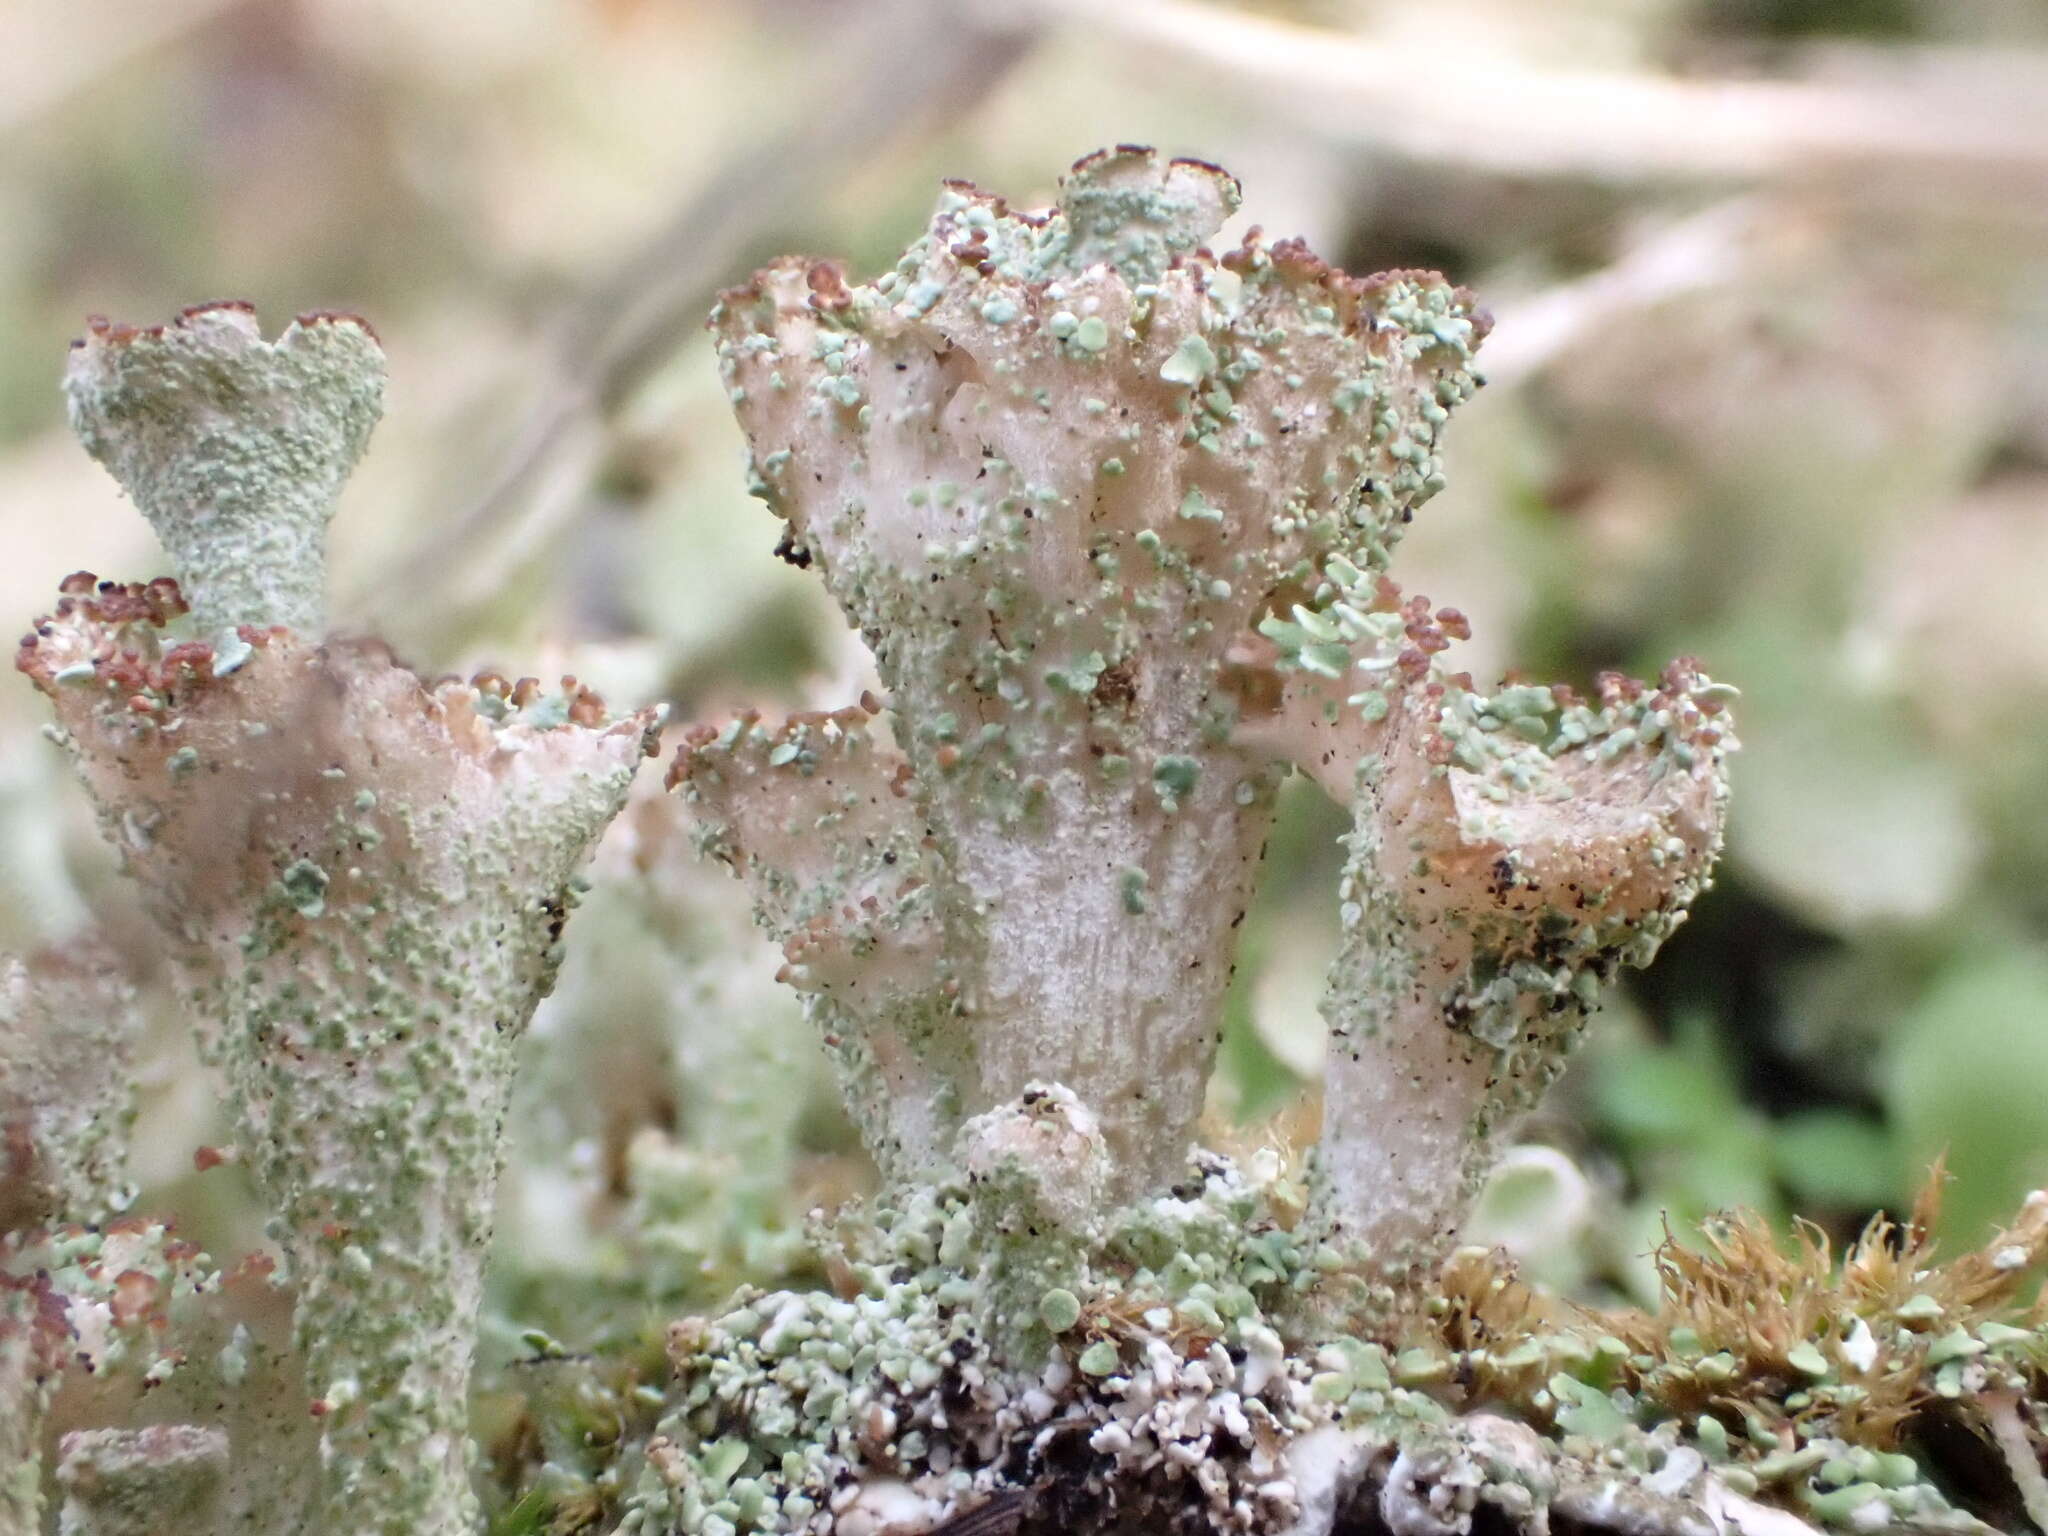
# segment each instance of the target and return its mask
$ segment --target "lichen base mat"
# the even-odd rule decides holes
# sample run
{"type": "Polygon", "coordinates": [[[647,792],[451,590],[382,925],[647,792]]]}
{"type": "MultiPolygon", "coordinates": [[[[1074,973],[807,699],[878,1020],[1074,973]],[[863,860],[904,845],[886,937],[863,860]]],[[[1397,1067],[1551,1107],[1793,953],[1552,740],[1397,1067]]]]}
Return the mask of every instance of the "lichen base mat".
{"type": "MultiPolygon", "coordinates": [[[[741,1294],[727,1313],[677,1322],[669,1335],[675,1380],[620,1533],[732,1533],[1269,1532],[1303,1536],[1468,1536],[1474,1532],[1612,1531],[1633,1536],[1795,1536],[1814,1531],[2017,1532],[2048,1517],[2036,1420],[2048,1358],[2048,1316],[2020,1298],[2048,1249],[2048,1197],[2034,1196],[2014,1227],[1946,1266],[1931,1262],[1932,1194],[1904,1228],[1877,1221],[1839,1264],[1809,1235],[1789,1257],[1759,1221],[1741,1217],[1708,1229],[1702,1249],[1667,1243],[1659,1310],[1603,1313],[1565,1305],[1526,1286],[1498,1254],[1469,1248],[1452,1257],[1427,1303],[1398,1333],[1373,1340],[1304,1328],[1304,1299],[1342,1258],[1297,1227],[1302,1192],[1270,1152],[1246,1163],[1200,1153],[1182,1185],[1077,1232],[1059,1230],[1045,1191],[1018,1180],[962,1178],[823,1232],[834,1289],[741,1294]]],[[[1072,1130],[1073,1107],[1054,1090],[1015,1111],[1072,1130]]]]}

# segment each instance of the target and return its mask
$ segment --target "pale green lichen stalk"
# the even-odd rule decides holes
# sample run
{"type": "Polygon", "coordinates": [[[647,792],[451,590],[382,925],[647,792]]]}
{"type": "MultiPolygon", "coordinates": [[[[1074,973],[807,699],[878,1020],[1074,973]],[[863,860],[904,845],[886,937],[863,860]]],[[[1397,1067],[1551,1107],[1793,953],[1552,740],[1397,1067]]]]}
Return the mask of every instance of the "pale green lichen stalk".
{"type": "Polygon", "coordinates": [[[351,315],[302,315],[273,343],[263,340],[252,310],[236,303],[190,308],[168,325],[140,330],[96,320],[74,348],[65,381],[72,423],[82,442],[127,491],[170,555],[202,634],[213,637],[241,625],[281,625],[314,637],[325,629],[325,532],[343,484],[355,466],[381,413],[386,362],[370,328],[351,315]]]}
{"type": "MultiPolygon", "coordinates": [[[[1237,183],[1213,167],[1124,148],[1077,164],[1052,211],[1026,214],[962,184],[949,187],[927,233],[876,283],[849,288],[836,265],[787,260],[723,299],[712,319],[730,395],[750,442],[757,493],[786,521],[785,557],[814,564],[876,653],[901,769],[852,786],[813,772],[802,740],[768,743],[762,820],[812,848],[797,863],[748,865],[770,908],[822,935],[842,958],[806,977],[821,1024],[850,1059],[862,1121],[886,1170],[937,1166],[962,1122],[1047,1077],[1075,1091],[1099,1117],[1113,1157],[1103,1197],[1122,1200],[1170,1182],[1183,1165],[1214,1053],[1217,1023],[1281,768],[1232,740],[1239,712],[1226,655],[1273,599],[1335,553],[1379,565],[1415,509],[1442,484],[1433,448],[1447,413],[1473,389],[1469,357],[1484,328],[1465,295],[1430,273],[1347,279],[1292,242],[1247,241],[1220,258],[1203,246],[1237,204],[1237,183]],[[864,808],[842,831],[849,792],[864,808]],[[893,853],[917,849],[914,876],[893,853]]],[[[708,757],[681,778],[704,797],[714,845],[733,816],[708,757]]]]}
{"type": "Polygon", "coordinates": [[[1646,965],[1705,885],[1722,837],[1730,690],[1677,662],[1654,687],[1609,674],[1590,703],[1567,687],[1513,684],[1486,693],[1435,659],[1468,630],[1461,614],[1438,610],[1345,562],[1334,562],[1288,617],[1265,621],[1282,693],[1246,734],[1276,744],[1355,809],[1342,888],[1343,941],[1323,1004],[1330,1028],[1315,1216],[1324,1238],[1349,1252],[1380,1289],[1374,1308],[1411,1298],[1447,1254],[1478,1186],[1514,1127],[1555,1077],[1604,985],[1622,965],[1646,965]]]}
{"type": "MultiPolygon", "coordinates": [[[[0,1533],[28,1536],[41,1531],[41,1444],[47,1410],[66,1374],[120,1382],[131,1390],[158,1392],[186,1364],[189,1337],[178,1330],[181,1317],[201,1297],[217,1292],[221,1279],[200,1249],[174,1238],[162,1223],[122,1217],[96,1226],[73,1224],[0,1233],[0,1533]]],[[[182,1519],[179,1509],[162,1507],[163,1518],[182,1519]]]]}
{"type": "Polygon", "coordinates": [[[467,1393],[517,1040],[554,976],[582,865],[653,745],[657,712],[613,720],[587,689],[489,678],[428,686],[374,643],[318,643],[318,634],[237,621],[240,601],[279,597],[289,616],[317,625],[318,528],[373,412],[335,376],[296,369],[301,356],[361,358],[359,327],[321,321],[266,349],[242,311],[213,309],[161,332],[99,331],[76,372],[107,381],[83,423],[103,453],[117,435],[155,493],[233,484],[235,509],[262,518],[292,508],[298,534],[240,548],[253,570],[191,636],[176,583],[124,586],[71,577],[58,608],[24,639],[17,664],[52,701],[61,738],[96,802],[103,831],[141,885],[208,1053],[226,1079],[242,1151],[266,1200],[297,1291],[296,1332],[321,1430],[317,1527],[377,1534],[461,1531],[474,1523],[467,1393]],[[303,481],[303,497],[240,497],[252,468],[303,481]]]}
{"type": "MultiPolygon", "coordinates": [[[[79,943],[38,953],[25,962],[0,958],[0,1237],[62,1221],[104,1222],[126,1209],[135,1196],[126,1159],[135,1112],[134,1055],[140,1024],[131,989],[107,956],[91,944],[79,943]]],[[[0,1534],[39,1530],[41,1432],[69,1342],[53,1331],[54,1316],[45,1298],[23,1277],[11,1275],[10,1253],[0,1240],[0,1534]]]]}
{"type": "Polygon", "coordinates": [[[589,693],[448,683],[431,691],[379,650],[260,634],[233,674],[216,678],[207,648],[164,644],[175,593],[134,588],[95,592],[83,581],[25,646],[22,666],[52,697],[67,741],[113,838],[171,941],[189,1005],[226,1077],[247,1153],[300,1287],[298,1330],[324,1432],[325,1508],[360,1531],[459,1530],[470,1518],[466,1392],[516,1041],[561,961],[561,930],[576,899],[576,870],[618,808],[654,729],[651,715],[610,723],[589,693]]]}
{"type": "Polygon", "coordinates": [[[8,1536],[29,1536],[42,1528],[42,1441],[47,1412],[62,1368],[62,1349],[44,1320],[40,1294],[0,1272],[0,1532],[8,1536]]]}

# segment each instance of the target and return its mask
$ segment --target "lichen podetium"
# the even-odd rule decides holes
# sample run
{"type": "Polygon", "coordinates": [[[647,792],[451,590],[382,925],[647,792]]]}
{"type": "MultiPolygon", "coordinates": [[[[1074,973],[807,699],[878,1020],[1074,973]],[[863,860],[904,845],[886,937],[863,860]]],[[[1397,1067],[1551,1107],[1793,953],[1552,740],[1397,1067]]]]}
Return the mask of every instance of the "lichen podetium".
{"type": "MultiPolygon", "coordinates": [[[[1202,247],[1238,203],[1237,182],[1214,167],[1123,149],[1081,162],[1052,213],[1027,215],[965,185],[948,186],[928,233],[877,283],[850,288],[834,264],[783,261],[721,300],[712,321],[732,399],[752,446],[756,487],[871,645],[887,688],[895,747],[863,753],[866,778],[842,785],[866,821],[893,809],[895,833],[859,840],[833,832],[843,806],[805,791],[807,758],[769,751],[794,814],[809,811],[824,870],[780,885],[808,952],[846,956],[813,987],[879,1161],[898,1177],[945,1159],[963,1119],[1048,1078],[1083,1092],[1113,1154],[1102,1196],[1119,1201],[1174,1181],[1183,1167],[1214,1053],[1217,1019],[1285,759],[1237,734],[1245,706],[1231,657],[1273,602],[1339,555],[1382,566],[1411,513],[1442,483],[1433,447],[1448,412],[1475,387],[1470,356],[1485,327],[1466,295],[1428,273],[1344,279],[1294,242],[1247,244],[1219,261],[1202,247]],[[850,921],[834,914],[839,887],[883,907],[850,921]]],[[[730,821],[723,764],[748,745],[707,736],[681,773],[714,828],[730,821]]]]}
{"type": "Polygon", "coordinates": [[[241,624],[280,625],[314,636],[325,628],[325,534],[339,495],[381,415],[386,363],[375,336],[357,316],[323,313],[303,314],[273,343],[264,340],[248,305],[223,303],[192,307],[168,325],[139,328],[95,320],[74,348],[65,383],[72,424],[84,446],[123,484],[170,554],[203,634],[212,636],[241,624]]]}
{"type": "Polygon", "coordinates": [[[23,640],[16,664],[51,701],[60,739],[97,804],[101,828],[143,890],[208,1058],[223,1071],[236,1128],[296,1289],[296,1333],[321,1431],[315,1527],[388,1536],[464,1530],[475,1523],[467,1399],[515,1045],[555,972],[581,866],[653,746],[658,710],[614,718],[575,679],[425,683],[376,643],[324,637],[325,522],[376,417],[383,358],[366,326],[346,316],[306,316],[272,345],[244,306],[207,306],[151,330],[95,324],[66,380],[79,433],[157,525],[200,609],[191,615],[179,580],[122,585],[79,573],[23,640]]]}
{"type": "MultiPolygon", "coordinates": [[[[507,1530],[615,1528],[615,1536],[1115,1532],[1442,1536],[1596,1528],[1623,1536],[2047,1530],[2048,1305],[2027,1296],[2048,1254],[2048,1193],[1981,1250],[1934,1262],[1932,1193],[1903,1225],[1879,1217],[1843,1256],[1737,1215],[1660,1250],[1658,1308],[1599,1312],[1547,1297],[1458,1233],[1497,1151],[1548,1086],[1617,970],[1648,963],[1708,883],[1722,834],[1733,691],[1680,660],[1653,682],[1483,686],[1448,664],[1467,618],[1400,590],[1387,571],[1407,523],[1442,484],[1439,434],[1476,387],[1487,318],[1434,273],[1345,277],[1292,241],[1209,249],[1239,190],[1215,167],[1126,147],[1081,161],[1042,214],[951,184],[925,236],[872,285],[821,262],[778,262],[716,308],[717,353],[788,559],[816,570],[871,647],[887,695],[767,722],[754,712],[682,732],[659,811],[745,880],[882,1176],[878,1191],[814,1220],[815,1289],[741,1288],[707,1315],[672,1319],[661,1391],[621,1357],[570,1381],[577,1412],[504,1453],[507,1530]],[[1321,1132],[1307,1159],[1195,1145],[1232,957],[1282,777],[1299,770],[1350,810],[1321,1132]]],[[[264,1253],[223,1272],[161,1220],[127,1215],[128,991],[78,955],[0,968],[0,1151],[26,1228],[0,1238],[0,1523],[40,1526],[37,1447],[62,1374],[129,1378],[160,1419],[66,1435],[54,1469],[65,1530],[458,1535],[477,1526],[469,1385],[515,1045],[555,976],[586,858],[656,741],[658,710],[614,717],[572,678],[424,682],[375,643],[323,634],[325,524],[376,417],[384,363],[366,325],[322,314],[265,343],[245,307],[213,305],[149,331],[95,323],[67,379],[79,432],[158,528],[179,576],[131,585],[75,575],[18,653],[159,928],[285,1261],[291,1327],[264,1253]]],[[[698,1159],[621,1208],[663,1239],[664,1298],[716,1295],[775,1156],[705,1219],[698,1159]]],[[[738,1007],[711,1020],[733,1043],[691,1056],[707,1080],[748,1049],[738,1007]]],[[[760,1280],[806,1272],[787,1228],[749,1261],[760,1280]]],[[[758,1060],[717,1126],[730,1130],[769,1074],[758,1060]]],[[[571,1369],[571,1353],[532,1328],[533,1365],[571,1369]]],[[[603,972],[578,1007],[615,1002],[603,972]]]]}

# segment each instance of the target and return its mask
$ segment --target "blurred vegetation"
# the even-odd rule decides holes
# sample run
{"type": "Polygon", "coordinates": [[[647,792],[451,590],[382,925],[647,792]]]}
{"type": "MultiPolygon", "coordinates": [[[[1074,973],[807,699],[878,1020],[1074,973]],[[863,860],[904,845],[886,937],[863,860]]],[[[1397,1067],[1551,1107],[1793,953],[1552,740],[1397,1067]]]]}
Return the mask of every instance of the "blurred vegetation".
{"type": "MultiPolygon", "coordinates": [[[[1097,144],[1135,140],[1225,163],[1245,180],[1248,218],[1360,270],[1424,262],[1474,286],[1497,313],[1488,391],[1450,433],[1450,490],[1420,518],[1397,568],[1405,585],[1473,615],[1472,669],[1575,680],[1689,651],[1744,690],[1733,830],[1719,885],[1655,967],[1596,1021],[1591,1043],[1491,1195],[1481,1223],[1551,1280],[1593,1294],[1642,1294],[1655,1237],[1732,1202],[1846,1231],[1909,1195],[1945,1151],[1948,1248],[1979,1240],[2048,1166],[2048,10],[2025,0],[1329,0],[1230,7],[1179,0],[925,4],[880,0],[0,0],[0,603],[25,624],[74,568],[142,578],[163,568],[146,529],[68,437],[54,380],[87,311],[147,322],[203,297],[250,297],[272,325],[315,306],[370,315],[393,357],[390,413],[336,525],[340,623],[382,631],[422,669],[574,670],[623,704],[667,698],[680,720],[852,698],[865,662],[814,584],[772,556],[776,524],[746,497],[739,444],[698,325],[714,290],[783,248],[842,254],[872,272],[914,234],[942,175],[1043,201],[1059,168],[1097,144]]],[[[763,949],[744,939],[742,891],[713,872],[687,889],[592,904],[569,933],[587,967],[541,1021],[507,1223],[503,1357],[554,1358],[520,1330],[642,1338],[653,1370],[661,1309],[694,1292],[790,1272],[795,1212],[857,1185],[847,1138],[763,949]],[[714,1045],[741,1027],[774,1039],[772,1093],[714,1045]],[[601,1272],[599,1321],[548,1291],[555,1265],[601,1272]],[[647,978],[716,950],[722,980],[647,978]],[[657,1035],[661,1089],[623,1067],[657,1035]],[[775,1216],[762,1170],[796,1191],[775,1216]]],[[[1320,973],[1334,946],[1340,810],[1295,784],[1246,945],[1215,1094],[1217,1117],[1312,1139],[1320,973]]],[[[148,938],[17,678],[0,695],[0,949],[25,950],[98,925],[149,981],[148,938]]],[[[233,1172],[195,1177],[192,1151],[225,1135],[179,1023],[158,995],[139,1148],[145,1203],[229,1256],[261,1240],[233,1172]]]]}

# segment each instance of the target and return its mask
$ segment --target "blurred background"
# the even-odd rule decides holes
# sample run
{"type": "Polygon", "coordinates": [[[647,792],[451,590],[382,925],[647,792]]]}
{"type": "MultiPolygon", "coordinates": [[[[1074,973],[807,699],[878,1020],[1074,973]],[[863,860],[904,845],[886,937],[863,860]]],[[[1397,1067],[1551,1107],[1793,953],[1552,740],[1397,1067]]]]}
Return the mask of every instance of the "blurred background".
{"type": "MultiPolygon", "coordinates": [[[[165,569],[147,530],[67,434],[56,378],[89,311],[147,324],[202,298],[251,298],[273,331],[304,308],[369,315],[392,357],[387,416],[335,524],[338,622],[384,633],[419,670],[576,671],[621,706],[665,698],[682,721],[852,698],[863,662],[818,586],[771,555],[778,525],[745,495],[741,450],[699,325],[715,291],[784,249],[839,255],[871,275],[913,238],[947,175],[1038,204],[1077,155],[1122,140],[1221,162],[1245,182],[1244,217],[1357,270],[1428,264],[1475,288],[1496,314],[1484,392],[1449,432],[1449,490],[1417,521],[1395,570],[1405,586],[1473,615],[1469,669],[1573,680],[1691,652],[1744,692],[1731,840],[1718,884],[1649,975],[1630,980],[1489,1194],[1480,1235],[1512,1244],[1542,1277],[1587,1296],[1643,1299],[1660,1227],[1738,1203],[1849,1233],[1948,1159],[1947,1247],[1978,1239],[2048,1172],[2048,15],[2042,0],[1201,0],[433,0],[0,0],[0,610],[25,625],[72,569],[137,579],[165,569]]],[[[505,1219],[505,1327],[578,1331],[549,1276],[603,1272],[649,1305],[797,1265],[800,1215],[863,1177],[738,885],[692,868],[675,829],[645,807],[608,842],[561,993],[536,1022],[505,1219]]],[[[0,950],[20,953],[96,931],[127,959],[153,1017],[137,1153],[143,1208],[174,1213],[225,1259],[261,1237],[234,1170],[196,1175],[194,1150],[228,1134],[151,968],[150,944],[22,678],[0,681],[0,950]]],[[[1248,943],[1213,1099],[1221,1134],[1313,1136],[1321,973],[1334,947],[1340,810],[1293,785],[1248,943]]]]}

